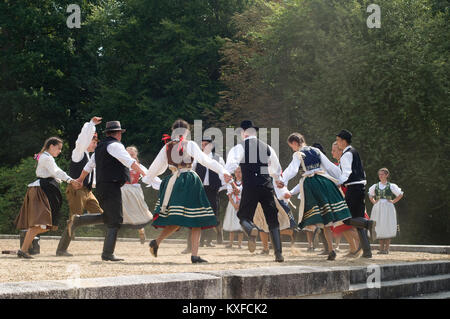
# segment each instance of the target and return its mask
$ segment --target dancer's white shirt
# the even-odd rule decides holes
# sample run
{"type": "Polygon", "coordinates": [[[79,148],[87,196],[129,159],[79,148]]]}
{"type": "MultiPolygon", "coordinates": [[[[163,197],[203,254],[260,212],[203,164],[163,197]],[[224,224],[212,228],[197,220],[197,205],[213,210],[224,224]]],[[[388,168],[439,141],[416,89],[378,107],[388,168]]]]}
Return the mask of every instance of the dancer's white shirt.
{"type": "MultiPolygon", "coordinates": [[[[232,173],[237,169],[245,155],[245,151],[242,144],[237,144],[230,150],[227,156],[227,161],[225,167],[226,170],[232,173]]],[[[274,178],[275,181],[278,181],[280,179],[281,171],[282,171],[280,163],[276,153],[273,148],[269,145],[267,145],[270,151],[270,155],[268,163],[268,172],[270,176],[274,178]]],[[[244,141],[248,139],[256,138],[256,136],[250,136],[246,138],[245,137],[244,141]]]]}
{"type": "MultiPolygon", "coordinates": [[[[76,163],[80,162],[83,158],[85,153],[89,162],[90,156],[87,150],[91,142],[96,131],[95,123],[91,120],[90,122],[86,122],[83,126],[81,131],[75,143],[75,147],[72,153],[71,157],[72,161],[76,163]]],[[[94,168],[93,173],[88,176],[88,182],[90,183],[93,178],[93,188],[95,188],[95,176],[96,172],[94,168]]],[[[74,176],[74,178],[78,178],[78,176],[74,176]]]]}
{"type": "MultiPolygon", "coordinates": [[[[187,141],[184,151],[195,160],[199,163],[207,168],[212,170],[218,174],[222,179],[224,174],[229,174],[228,172],[221,164],[204,153],[196,143],[192,141],[187,141]]],[[[164,145],[153,162],[148,169],[147,175],[141,180],[147,184],[151,184],[153,179],[157,176],[163,174],[167,170],[168,166],[168,160],[166,150],[166,146],[164,145]]]]}
{"type": "MultiPolygon", "coordinates": [[[[125,148],[124,145],[119,142],[115,142],[110,144],[107,146],[107,152],[128,168],[132,168],[131,167],[136,160],[132,158],[125,148]]],[[[94,153],[87,164],[85,166],[83,170],[84,170],[89,173],[96,167],[95,158],[95,153],[94,153]]]]}
{"type": "MultiPolygon", "coordinates": [[[[339,180],[339,184],[341,184],[345,183],[348,179],[352,172],[352,170],[353,154],[350,152],[344,153],[352,146],[350,145],[343,150],[343,154],[340,159],[340,163],[339,167],[340,167],[342,172],[340,177],[339,180]]],[[[365,180],[361,180],[363,181],[358,181],[345,184],[346,186],[350,185],[359,184],[366,185],[367,181],[365,180]]]]}
{"type": "MultiPolygon", "coordinates": [[[[43,152],[40,156],[36,170],[36,176],[42,178],[46,178],[53,177],[59,184],[62,180],[68,183],[73,179],[69,175],[58,167],[55,161],[54,157],[47,152],[43,152]]],[[[28,185],[28,187],[39,186],[41,185],[39,179],[34,182],[28,185]]]]}

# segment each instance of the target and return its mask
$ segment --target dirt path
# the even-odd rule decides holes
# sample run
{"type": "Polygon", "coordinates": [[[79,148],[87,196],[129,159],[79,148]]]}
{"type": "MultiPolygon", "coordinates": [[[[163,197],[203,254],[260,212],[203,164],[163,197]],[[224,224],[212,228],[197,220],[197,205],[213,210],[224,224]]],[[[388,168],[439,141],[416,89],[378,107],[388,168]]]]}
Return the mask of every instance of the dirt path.
{"type": "MultiPolygon", "coordinates": [[[[186,272],[195,272],[277,266],[292,266],[296,265],[329,267],[334,266],[358,266],[399,262],[437,260],[450,260],[450,255],[444,254],[401,252],[392,252],[388,255],[377,255],[375,250],[373,259],[357,258],[359,259],[343,258],[347,251],[338,252],[337,258],[334,262],[326,261],[326,256],[319,256],[315,253],[307,253],[304,248],[295,248],[295,252],[290,248],[284,248],[285,263],[275,263],[273,254],[267,255],[258,255],[262,247],[258,247],[255,253],[250,253],[244,244],[242,249],[235,248],[227,249],[223,245],[219,245],[214,248],[200,248],[200,255],[209,262],[206,264],[191,264],[190,255],[180,255],[185,245],[163,242],[159,249],[157,259],[150,255],[148,248],[148,243],[142,245],[138,242],[118,242],[116,248],[116,254],[126,261],[115,263],[102,261],[100,257],[103,241],[73,241],[69,250],[75,257],[55,257],[55,251],[58,244],[57,240],[41,240],[41,253],[32,260],[19,259],[14,255],[0,255],[0,282],[8,282],[46,280],[64,280],[72,276],[70,271],[79,271],[81,278],[103,277],[186,272]]],[[[18,239],[0,239],[0,250],[17,249],[18,239]]]]}

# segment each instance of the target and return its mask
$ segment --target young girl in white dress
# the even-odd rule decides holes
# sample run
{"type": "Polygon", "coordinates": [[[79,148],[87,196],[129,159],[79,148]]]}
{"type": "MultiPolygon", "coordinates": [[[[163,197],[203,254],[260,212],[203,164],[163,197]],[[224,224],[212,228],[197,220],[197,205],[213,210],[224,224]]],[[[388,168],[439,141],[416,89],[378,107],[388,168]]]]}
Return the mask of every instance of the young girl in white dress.
{"type": "Polygon", "coordinates": [[[395,184],[388,182],[389,172],[387,168],[381,168],[378,172],[380,182],[371,186],[369,189],[369,196],[370,200],[374,205],[371,214],[371,219],[376,221],[376,227],[377,239],[379,239],[380,247],[378,254],[388,254],[391,238],[395,238],[397,231],[397,221],[396,212],[394,204],[400,200],[403,196],[402,190],[395,184]]]}
{"type": "Polygon", "coordinates": [[[235,182],[236,186],[239,191],[238,195],[234,194],[233,189],[229,183],[227,186],[227,193],[229,200],[223,224],[223,230],[229,232],[229,244],[224,247],[227,248],[232,248],[235,233],[239,234],[238,235],[238,248],[241,248],[241,244],[243,239],[243,230],[240,224],[239,218],[237,216],[237,211],[239,210],[239,206],[241,198],[242,188],[242,174],[239,166],[235,172],[235,182]]]}
{"type": "MultiPolygon", "coordinates": [[[[141,244],[144,244],[146,239],[144,226],[148,224],[152,221],[153,216],[148,207],[145,201],[141,185],[138,183],[141,177],[140,173],[130,169],[130,181],[123,185],[121,188],[123,211],[123,225],[127,225],[129,227],[138,229],[141,244]]],[[[147,168],[140,163],[138,157],[138,149],[134,146],[130,146],[125,148],[132,158],[136,160],[140,167],[145,172],[147,172],[147,168]]],[[[152,185],[157,190],[159,190],[159,185],[162,181],[156,176],[152,185]]]]}

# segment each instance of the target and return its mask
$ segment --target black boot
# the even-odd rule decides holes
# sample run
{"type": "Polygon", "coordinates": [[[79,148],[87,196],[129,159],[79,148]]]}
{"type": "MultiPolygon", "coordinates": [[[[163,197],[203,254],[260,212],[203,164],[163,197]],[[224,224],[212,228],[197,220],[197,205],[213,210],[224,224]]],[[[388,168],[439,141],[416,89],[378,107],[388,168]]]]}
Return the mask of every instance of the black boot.
{"type": "Polygon", "coordinates": [[[66,251],[67,250],[73,237],[74,233],[77,228],[81,226],[90,225],[103,224],[103,214],[86,214],[84,215],[73,215],[69,221],[68,220],[67,226],[61,238],[57,248],[56,255],[59,256],[74,256],[66,251]]]}
{"type": "Polygon", "coordinates": [[[125,259],[117,258],[114,254],[114,252],[119,228],[113,228],[107,227],[107,232],[105,238],[102,256],[102,260],[109,261],[122,261],[125,259]]]}
{"type": "Polygon", "coordinates": [[[363,250],[363,254],[362,257],[367,258],[372,258],[371,248],[370,245],[367,234],[367,230],[365,229],[357,228],[357,230],[359,237],[360,241],[360,245],[361,245],[363,250]]]}
{"type": "Polygon", "coordinates": [[[191,256],[191,262],[194,263],[207,263],[207,261],[198,256],[191,256]]]}
{"type": "Polygon", "coordinates": [[[259,233],[258,228],[251,222],[247,220],[241,220],[240,223],[245,233],[247,234],[248,238],[248,248],[250,252],[254,252],[256,249],[256,239],[259,233]]]}
{"type": "Polygon", "coordinates": [[[278,262],[284,262],[284,259],[282,255],[282,245],[280,232],[279,227],[277,227],[270,230],[271,239],[273,244],[275,255],[275,261],[278,262]]]}
{"type": "Polygon", "coordinates": [[[375,232],[376,221],[370,220],[368,220],[362,217],[357,217],[355,218],[351,218],[347,224],[355,227],[359,229],[363,228],[369,231],[370,231],[370,238],[372,242],[376,239],[376,230],[375,232]]]}
{"type": "Polygon", "coordinates": [[[67,252],[68,246],[70,245],[71,239],[68,233],[68,231],[67,226],[63,233],[59,242],[58,245],[56,252],[56,256],[62,256],[69,257],[73,256],[73,255],[67,252]]]}

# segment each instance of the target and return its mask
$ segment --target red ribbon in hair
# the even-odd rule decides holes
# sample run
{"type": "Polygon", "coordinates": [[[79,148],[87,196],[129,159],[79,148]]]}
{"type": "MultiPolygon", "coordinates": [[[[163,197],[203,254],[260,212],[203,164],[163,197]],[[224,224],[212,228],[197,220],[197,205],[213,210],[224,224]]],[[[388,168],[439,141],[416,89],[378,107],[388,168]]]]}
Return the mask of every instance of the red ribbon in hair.
{"type": "Polygon", "coordinates": [[[39,154],[34,154],[34,160],[39,161],[39,159],[41,154],[37,153],[39,154]]]}
{"type": "Polygon", "coordinates": [[[163,134],[162,141],[164,141],[165,144],[167,144],[168,140],[172,139],[171,138],[171,136],[167,134],[163,134]]]}
{"type": "Polygon", "coordinates": [[[184,139],[184,138],[182,135],[179,140],[179,142],[177,150],[179,152],[181,148],[181,152],[183,152],[183,149],[182,142],[184,139]]]}

